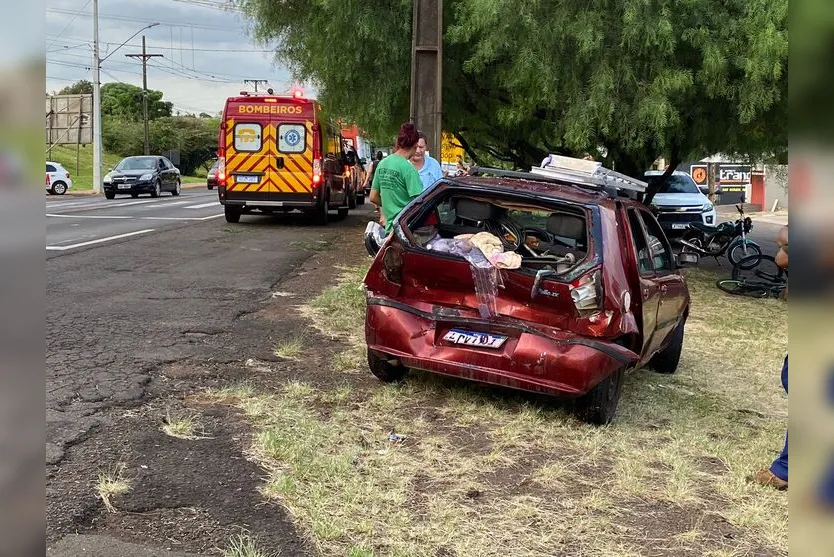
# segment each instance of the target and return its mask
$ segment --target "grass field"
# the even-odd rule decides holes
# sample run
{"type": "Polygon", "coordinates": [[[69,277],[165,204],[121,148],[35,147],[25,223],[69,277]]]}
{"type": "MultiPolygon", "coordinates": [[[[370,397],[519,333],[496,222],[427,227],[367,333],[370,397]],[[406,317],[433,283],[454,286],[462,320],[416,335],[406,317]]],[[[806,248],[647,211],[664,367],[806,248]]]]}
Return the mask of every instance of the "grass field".
{"type": "Polygon", "coordinates": [[[644,369],[629,376],[614,424],[600,428],[579,422],[555,400],[414,372],[401,384],[388,385],[369,380],[361,339],[364,299],[358,280],[364,269],[346,272],[343,282],[312,301],[306,310],[320,331],[351,340],[351,347],[332,361],[332,386],[305,381],[303,361],[281,392],[259,392],[247,383],[212,393],[214,399],[240,408],[256,428],[250,455],[267,470],[262,493],[285,506],[322,555],[477,556],[485,555],[682,556],[787,555],[788,510],[786,494],[747,485],[744,476],[771,462],[782,446],[787,422],[787,401],[778,378],[787,344],[787,308],[784,301],[734,298],[715,289],[715,274],[695,268],[687,273],[693,303],[679,372],[666,377],[644,369]],[[392,443],[392,430],[406,441],[392,443]]]}
{"type": "MultiPolygon", "coordinates": [[[[73,190],[92,190],[93,163],[92,145],[80,146],[78,164],[76,168],[76,147],[72,145],[55,145],[50,153],[46,153],[46,159],[62,164],[70,174],[73,181],[73,190]]],[[[123,157],[108,153],[102,153],[103,162],[102,177],[111,168],[117,164],[123,157]]],[[[192,176],[182,176],[182,183],[196,183],[205,181],[204,172],[202,177],[192,176]]]]}

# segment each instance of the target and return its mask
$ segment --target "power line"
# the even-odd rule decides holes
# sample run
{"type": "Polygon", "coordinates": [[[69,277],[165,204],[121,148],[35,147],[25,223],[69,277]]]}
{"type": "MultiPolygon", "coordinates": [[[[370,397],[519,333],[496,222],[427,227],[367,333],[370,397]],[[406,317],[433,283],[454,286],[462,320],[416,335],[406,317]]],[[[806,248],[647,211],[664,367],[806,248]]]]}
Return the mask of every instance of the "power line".
{"type": "MultiPolygon", "coordinates": [[[[109,15],[99,14],[99,19],[107,19],[119,21],[126,21],[144,23],[151,23],[156,22],[162,25],[173,27],[192,27],[202,29],[210,30],[231,31],[229,27],[214,26],[195,24],[181,24],[169,22],[157,21],[147,19],[124,16],[109,15]]],[[[82,16],[88,18],[92,18],[92,13],[56,8],[47,8],[45,12],[66,15],[82,16]]]]}
{"type": "MultiPolygon", "coordinates": [[[[78,14],[74,15],[69,21],[63,29],[57,34],[59,38],[72,24],[79,15],[88,7],[92,0],[88,0],[81,9],[78,14]]],[[[51,43],[46,46],[47,51],[55,42],[54,39],[51,43]]]]}
{"type": "MultiPolygon", "coordinates": [[[[155,45],[149,45],[158,50],[181,51],[206,52],[231,53],[274,53],[275,49],[239,48],[230,48],[226,49],[220,48],[203,48],[175,47],[155,45]]],[[[64,38],[64,40],[70,40],[81,41],[83,44],[70,45],[66,45],[61,49],[56,49],[48,52],[57,52],[68,49],[80,48],[86,46],[90,46],[93,41],[86,41],[69,37],[64,38]]],[[[113,45],[117,45],[120,43],[100,41],[100,44],[109,46],[113,45]]],[[[141,45],[129,43],[125,46],[132,46],[136,47],[141,45]]]]}

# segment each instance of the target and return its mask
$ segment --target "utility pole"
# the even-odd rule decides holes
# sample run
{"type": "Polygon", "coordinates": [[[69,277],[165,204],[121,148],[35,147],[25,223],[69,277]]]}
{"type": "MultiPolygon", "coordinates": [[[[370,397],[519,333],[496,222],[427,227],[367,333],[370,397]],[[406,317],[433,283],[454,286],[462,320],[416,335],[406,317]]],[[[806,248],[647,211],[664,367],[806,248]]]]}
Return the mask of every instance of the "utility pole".
{"type": "Polygon", "coordinates": [[[268,80],[256,79],[244,79],[244,85],[253,84],[256,94],[258,91],[258,87],[259,83],[262,84],[266,85],[268,84],[268,80]]]}
{"type": "Polygon", "coordinates": [[[93,192],[97,194],[101,192],[101,171],[102,149],[101,124],[100,70],[99,49],[98,22],[98,0],[93,0],[93,60],[93,138],[93,192]]]}
{"type": "Polygon", "coordinates": [[[436,159],[440,160],[442,121],[442,76],[443,0],[414,0],[412,44],[410,119],[428,138],[428,150],[436,159]]]}
{"type": "Polygon", "coordinates": [[[125,57],[136,58],[141,58],[142,62],[143,90],[143,109],[144,131],[144,155],[150,155],[149,138],[148,104],[147,73],[147,60],[156,57],[163,57],[163,54],[148,54],[146,51],[146,38],[143,34],[142,39],[142,54],[126,54],[125,57]]]}

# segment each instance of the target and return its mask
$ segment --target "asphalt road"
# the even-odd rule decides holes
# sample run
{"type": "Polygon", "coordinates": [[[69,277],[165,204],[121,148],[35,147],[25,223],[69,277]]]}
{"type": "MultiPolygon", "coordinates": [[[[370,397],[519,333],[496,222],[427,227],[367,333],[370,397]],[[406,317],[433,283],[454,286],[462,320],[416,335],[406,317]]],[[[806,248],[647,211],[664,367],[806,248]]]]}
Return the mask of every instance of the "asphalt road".
{"type": "Polygon", "coordinates": [[[361,234],[371,209],[367,205],[326,227],[318,227],[302,214],[279,216],[244,215],[239,224],[226,224],[216,191],[183,190],[181,197],[107,199],[90,196],[47,198],[46,265],[47,316],[46,321],[46,400],[47,534],[50,545],[99,514],[101,503],[92,498],[90,484],[95,478],[99,463],[84,456],[101,436],[112,435],[112,414],[164,395],[169,387],[160,378],[159,370],[178,361],[241,364],[242,355],[269,349],[271,338],[230,332],[232,326],[270,301],[274,288],[323,245],[336,246],[346,234],[361,234]]]}
{"type": "Polygon", "coordinates": [[[184,189],[178,198],[165,193],[160,198],[120,196],[112,200],[107,200],[102,196],[46,197],[46,248],[48,256],[107,243],[118,242],[128,238],[150,234],[185,224],[218,219],[223,220],[223,211],[215,192],[204,189],[184,189]]]}

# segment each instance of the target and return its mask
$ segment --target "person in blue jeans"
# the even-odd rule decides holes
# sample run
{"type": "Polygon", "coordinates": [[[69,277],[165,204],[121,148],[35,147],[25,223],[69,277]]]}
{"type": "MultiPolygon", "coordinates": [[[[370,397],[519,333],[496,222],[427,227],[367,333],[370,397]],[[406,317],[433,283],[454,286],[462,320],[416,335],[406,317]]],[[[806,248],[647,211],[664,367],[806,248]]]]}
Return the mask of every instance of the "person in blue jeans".
{"type": "MultiPolygon", "coordinates": [[[[788,490],[788,435],[786,431],[784,449],[768,468],[764,468],[746,479],[751,482],[780,490],[788,490]]],[[[788,227],[784,226],[779,232],[776,241],[778,249],[775,259],[778,266],[785,269],[788,267],[788,227]]],[[[782,370],[782,384],[787,394],[788,390],[788,357],[786,354],[782,370]]],[[[787,288],[784,295],[787,296],[787,288]]]]}

